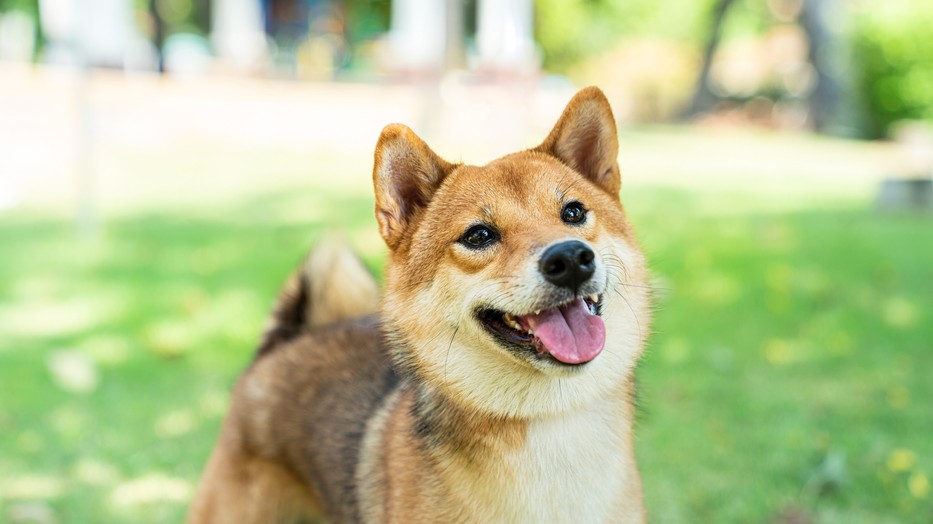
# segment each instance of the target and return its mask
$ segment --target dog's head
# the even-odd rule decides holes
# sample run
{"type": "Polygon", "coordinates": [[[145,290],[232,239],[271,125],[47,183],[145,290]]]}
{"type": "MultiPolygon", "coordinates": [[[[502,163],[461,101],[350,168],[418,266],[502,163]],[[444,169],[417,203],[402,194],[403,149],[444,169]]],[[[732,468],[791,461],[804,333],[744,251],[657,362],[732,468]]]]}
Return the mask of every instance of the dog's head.
{"type": "Polygon", "coordinates": [[[619,199],[620,181],[616,127],[608,101],[598,88],[587,88],[576,94],[545,141],[537,148],[508,155],[481,167],[446,163],[406,126],[386,126],[376,146],[374,173],[376,215],[381,234],[390,249],[384,313],[391,335],[396,338],[396,360],[426,382],[473,408],[508,416],[535,416],[573,409],[600,396],[622,394],[643,345],[649,315],[644,260],[619,199]]]}

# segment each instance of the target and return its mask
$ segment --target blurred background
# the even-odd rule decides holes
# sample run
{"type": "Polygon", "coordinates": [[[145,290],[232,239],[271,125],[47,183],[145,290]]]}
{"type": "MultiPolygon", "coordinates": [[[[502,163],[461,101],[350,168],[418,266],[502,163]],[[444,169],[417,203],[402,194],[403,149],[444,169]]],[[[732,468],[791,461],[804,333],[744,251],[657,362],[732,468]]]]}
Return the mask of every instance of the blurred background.
{"type": "Polygon", "coordinates": [[[378,275],[385,252],[373,221],[370,177],[373,147],[382,125],[405,122],[448,159],[478,164],[541,141],[576,88],[595,83],[608,93],[620,126],[623,197],[651,261],[657,305],[655,332],[639,372],[638,452],[651,522],[933,523],[933,317],[933,2],[920,0],[77,0],[0,0],[0,523],[180,522],[217,434],[235,378],[250,359],[277,288],[320,233],[341,230],[378,275]]]}

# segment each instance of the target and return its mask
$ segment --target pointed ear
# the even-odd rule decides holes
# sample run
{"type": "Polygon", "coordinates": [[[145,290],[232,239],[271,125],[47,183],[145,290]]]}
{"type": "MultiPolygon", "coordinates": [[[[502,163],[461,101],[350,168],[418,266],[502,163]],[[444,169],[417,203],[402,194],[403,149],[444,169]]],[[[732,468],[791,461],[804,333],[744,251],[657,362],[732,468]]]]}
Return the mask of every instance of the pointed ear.
{"type": "Polygon", "coordinates": [[[615,121],[608,100],[599,88],[591,86],[581,90],[571,99],[557,123],[543,143],[535,149],[553,156],[585,176],[616,198],[621,187],[621,179],[618,164],[618,139],[615,121]]]}
{"type": "Polygon", "coordinates": [[[438,157],[412,130],[400,123],[384,127],[376,147],[373,177],[375,196],[375,213],[381,235],[390,249],[395,249],[415,213],[425,207],[444,178],[455,166],[438,157]]]}

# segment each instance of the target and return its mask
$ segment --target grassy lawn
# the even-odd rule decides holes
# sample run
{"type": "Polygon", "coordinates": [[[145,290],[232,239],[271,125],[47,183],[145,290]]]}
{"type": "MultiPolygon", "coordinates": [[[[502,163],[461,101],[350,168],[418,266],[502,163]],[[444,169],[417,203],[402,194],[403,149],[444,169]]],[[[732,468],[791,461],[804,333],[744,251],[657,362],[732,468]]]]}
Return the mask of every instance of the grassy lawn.
{"type": "MultiPolygon", "coordinates": [[[[817,192],[806,209],[774,210],[768,194],[674,189],[637,185],[624,192],[652,264],[658,293],[656,331],[640,371],[639,459],[653,523],[745,522],[933,522],[933,248],[933,221],[930,217],[879,215],[857,198],[838,202],[817,192]]],[[[69,222],[44,213],[7,210],[0,221],[0,521],[87,523],[179,522],[223,417],[231,384],[249,359],[278,286],[320,232],[339,222],[376,269],[382,264],[367,190],[330,190],[324,184],[299,183],[269,192],[253,190],[241,198],[214,202],[209,207],[109,215],[96,239],[77,240],[69,222]]]]}

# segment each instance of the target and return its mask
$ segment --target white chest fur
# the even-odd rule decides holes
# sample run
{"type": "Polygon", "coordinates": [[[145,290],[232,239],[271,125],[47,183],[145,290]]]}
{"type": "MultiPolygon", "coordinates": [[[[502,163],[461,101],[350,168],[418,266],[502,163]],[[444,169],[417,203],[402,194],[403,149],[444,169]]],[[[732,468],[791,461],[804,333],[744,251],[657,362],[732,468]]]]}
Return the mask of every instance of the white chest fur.
{"type": "Polygon", "coordinates": [[[625,497],[628,492],[640,494],[631,452],[630,428],[612,405],[603,405],[588,411],[534,422],[529,425],[524,446],[495,458],[486,464],[486,481],[475,484],[477,491],[473,495],[482,500],[482,505],[470,504],[481,514],[475,515],[478,521],[526,523],[593,523],[618,522],[628,520],[619,514],[621,497],[625,497]]]}

